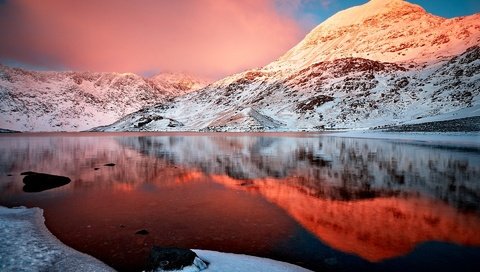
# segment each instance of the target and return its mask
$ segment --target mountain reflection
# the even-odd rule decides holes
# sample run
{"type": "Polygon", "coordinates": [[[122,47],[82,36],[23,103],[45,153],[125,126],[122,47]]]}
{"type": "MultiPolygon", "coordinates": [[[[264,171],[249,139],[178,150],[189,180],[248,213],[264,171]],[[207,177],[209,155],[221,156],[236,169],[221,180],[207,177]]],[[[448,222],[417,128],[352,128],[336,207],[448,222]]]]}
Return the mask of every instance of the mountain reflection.
{"type": "Polygon", "coordinates": [[[357,139],[334,137],[308,137],[310,138],[231,136],[218,136],[128,137],[117,138],[119,143],[150,157],[161,158],[171,164],[200,170],[207,174],[224,174],[232,178],[245,180],[274,177],[283,179],[319,198],[349,201],[359,199],[417,194],[434,198],[446,202],[463,211],[480,212],[480,151],[476,150],[448,149],[426,145],[392,142],[379,140],[357,139]]]}
{"type": "MultiPolygon", "coordinates": [[[[478,150],[442,148],[428,145],[375,140],[317,136],[286,136],[271,134],[267,136],[248,134],[167,134],[154,136],[116,134],[116,137],[26,137],[20,141],[0,145],[0,175],[31,170],[69,176],[74,183],[57,189],[57,193],[98,188],[131,192],[140,187],[144,190],[160,187],[173,187],[201,180],[209,180],[230,189],[243,191],[260,196],[284,210],[288,215],[329,246],[338,250],[357,255],[372,262],[376,262],[407,254],[420,243],[436,240],[468,246],[480,246],[480,154],[478,150]],[[108,162],[115,162],[115,167],[106,168],[101,166],[108,162]],[[96,172],[95,167],[102,167],[96,172]]],[[[21,191],[21,184],[14,179],[1,178],[0,196],[21,191]]],[[[0,142],[8,140],[4,136],[0,142]]]]}
{"type": "Polygon", "coordinates": [[[477,214],[460,213],[453,208],[442,202],[417,196],[391,197],[381,197],[352,201],[343,201],[319,197],[300,186],[290,178],[283,180],[269,178],[250,181],[246,187],[242,180],[236,180],[224,175],[212,176],[214,181],[233,188],[246,190],[260,194],[283,209],[291,216],[320,239],[332,247],[342,251],[355,254],[371,261],[377,261],[406,254],[420,243],[432,240],[451,242],[471,246],[480,245],[480,219],[477,214]]]}
{"type": "Polygon", "coordinates": [[[336,249],[357,255],[370,261],[378,261],[407,254],[417,245],[423,242],[434,240],[450,242],[471,246],[480,246],[480,220],[479,213],[480,193],[478,181],[480,177],[479,153],[468,150],[444,149],[412,144],[373,140],[351,139],[332,137],[308,138],[251,137],[213,136],[209,137],[121,138],[120,143],[144,154],[164,159],[174,164],[201,170],[213,180],[229,187],[260,194],[268,200],[282,208],[291,216],[320,239],[336,249]]]}

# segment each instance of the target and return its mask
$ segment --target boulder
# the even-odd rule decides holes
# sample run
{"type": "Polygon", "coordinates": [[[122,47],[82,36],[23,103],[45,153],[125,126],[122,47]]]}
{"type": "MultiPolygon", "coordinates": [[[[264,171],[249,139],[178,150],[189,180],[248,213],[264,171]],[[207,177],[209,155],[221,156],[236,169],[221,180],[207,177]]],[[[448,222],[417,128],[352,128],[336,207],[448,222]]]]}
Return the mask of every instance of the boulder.
{"type": "Polygon", "coordinates": [[[207,268],[207,264],[202,260],[198,257],[196,253],[189,249],[175,248],[168,248],[153,246],[150,253],[148,265],[148,271],[153,271],[157,272],[166,271],[199,271],[203,270],[207,268]]]}
{"type": "Polygon", "coordinates": [[[23,183],[26,185],[23,187],[23,191],[28,192],[39,192],[59,187],[63,186],[71,182],[70,178],[63,176],[54,175],[43,173],[39,173],[29,171],[21,174],[26,176],[23,179],[23,183]]]}

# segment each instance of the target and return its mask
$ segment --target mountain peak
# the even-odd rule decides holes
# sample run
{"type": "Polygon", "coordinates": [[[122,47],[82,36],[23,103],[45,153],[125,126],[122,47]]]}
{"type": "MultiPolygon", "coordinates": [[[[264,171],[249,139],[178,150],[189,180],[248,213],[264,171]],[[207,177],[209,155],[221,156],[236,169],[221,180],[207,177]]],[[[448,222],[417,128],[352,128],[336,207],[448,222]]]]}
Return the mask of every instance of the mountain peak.
{"type": "Polygon", "coordinates": [[[371,0],[363,5],[353,7],[337,13],[320,25],[324,28],[334,28],[343,27],[351,25],[361,24],[365,21],[374,17],[381,17],[384,19],[393,19],[393,20],[412,13],[422,14],[426,14],[426,11],[421,7],[403,0],[371,0]]]}
{"type": "Polygon", "coordinates": [[[433,15],[427,12],[420,6],[401,0],[371,0],[364,4],[341,11],[332,16],[312,30],[302,41],[276,61],[266,66],[266,70],[283,70],[294,71],[299,70],[319,62],[351,57],[368,59],[377,61],[403,63],[427,63],[436,62],[462,52],[467,48],[480,42],[480,14],[449,19],[433,15]]]}
{"type": "Polygon", "coordinates": [[[193,91],[200,89],[204,87],[210,83],[207,79],[202,78],[191,75],[188,75],[184,73],[176,73],[166,72],[168,73],[163,73],[155,75],[151,79],[158,84],[159,84],[165,88],[170,89],[172,88],[176,90],[193,91]]]}

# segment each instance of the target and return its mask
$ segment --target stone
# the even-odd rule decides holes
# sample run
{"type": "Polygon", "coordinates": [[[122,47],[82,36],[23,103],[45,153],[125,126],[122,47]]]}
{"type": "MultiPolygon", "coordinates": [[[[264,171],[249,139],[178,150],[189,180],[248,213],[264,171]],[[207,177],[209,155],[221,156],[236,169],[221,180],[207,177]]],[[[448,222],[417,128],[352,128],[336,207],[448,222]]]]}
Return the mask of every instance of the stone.
{"type": "Polygon", "coordinates": [[[198,257],[196,253],[189,249],[185,249],[172,247],[165,247],[153,246],[150,252],[148,266],[148,271],[170,271],[175,270],[180,271],[185,268],[189,267],[188,271],[199,271],[203,270],[207,268],[207,263],[206,263],[198,257]]]}
{"type": "Polygon", "coordinates": [[[23,191],[28,192],[39,192],[59,187],[63,186],[71,182],[70,178],[63,176],[54,175],[43,173],[39,173],[28,171],[20,174],[25,175],[22,182],[26,185],[23,187],[23,191]]]}
{"type": "Polygon", "coordinates": [[[150,233],[145,229],[143,229],[138,231],[134,234],[143,235],[147,235],[150,233]]]}
{"type": "Polygon", "coordinates": [[[38,174],[36,172],[30,171],[25,171],[27,172],[23,172],[19,175],[29,175],[38,174]]]}
{"type": "Polygon", "coordinates": [[[116,165],[115,163],[106,163],[108,164],[104,164],[104,166],[108,166],[112,167],[116,165]]]}

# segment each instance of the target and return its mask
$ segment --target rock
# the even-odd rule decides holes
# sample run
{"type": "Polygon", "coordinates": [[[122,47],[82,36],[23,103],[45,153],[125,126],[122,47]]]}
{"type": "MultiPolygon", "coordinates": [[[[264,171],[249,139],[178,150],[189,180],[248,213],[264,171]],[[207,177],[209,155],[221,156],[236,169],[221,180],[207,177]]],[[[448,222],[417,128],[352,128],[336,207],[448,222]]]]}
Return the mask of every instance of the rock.
{"type": "Polygon", "coordinates": [[[23,187],[23,191],[28,192],[39,192],[59,187],[63,186],[71,182],[70,178],[64,176],[60,176],[42,173],[38,173],[29,171],[20,174],[25,175],[22,182],[26,185],[23,187]]]}
{"type": "Polygon", "coordinates": [[[30,171],[25,171],[27,172],[23,172],[19,175],[29,175],[38,174],[36,172],[30,171]]]}
{"type": "Polygon", "coordinates": [[[108,166],[112,167],[116,165],[115,163],[106,163],[108,164],[104,164],[104,166],[108,166]]]}
{"type": "Polygon", "coordinates": [[[138,231],[134,234],[143,235],[147,235],[150,233],[145,229],[143,229],[138,231]]]}
{"type": "Polygon", "coordinates": [[[170,271],[174,270],[181,271],[185,268],[189,271],[199,271],[203,270],[207,268],[207,264],[202,260],[198,257],[196,253],[189,249],[175,248],[166,248],[155,246],[153,246],[150,252],[149,259],[148,267],[147,271],[170,271]]]}
{"type": "Polygon", "coordinates": [[[101,168],[95,167],[94,169],[95,171],[100,169],[101,168]]]}

